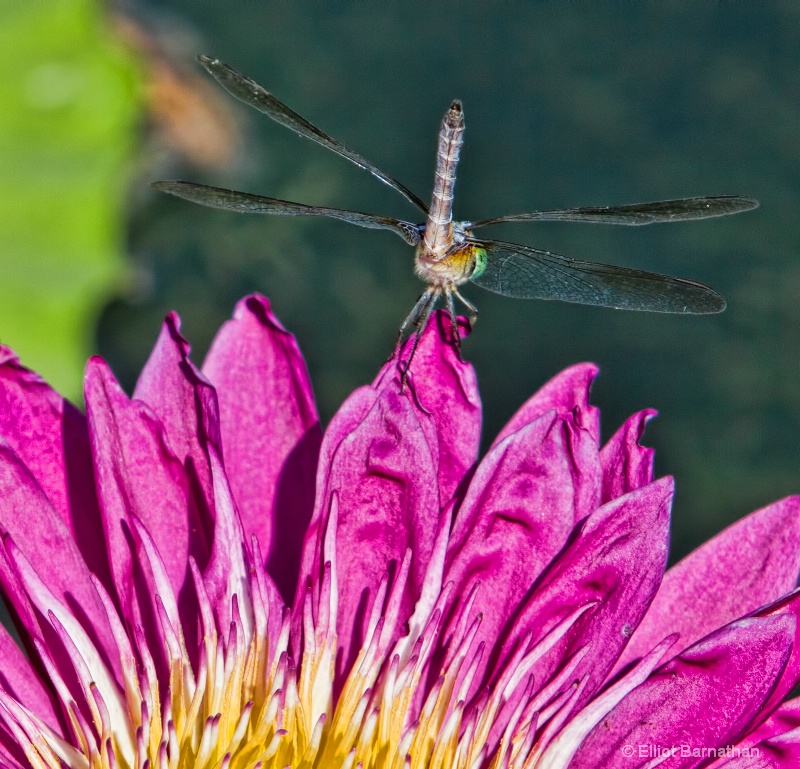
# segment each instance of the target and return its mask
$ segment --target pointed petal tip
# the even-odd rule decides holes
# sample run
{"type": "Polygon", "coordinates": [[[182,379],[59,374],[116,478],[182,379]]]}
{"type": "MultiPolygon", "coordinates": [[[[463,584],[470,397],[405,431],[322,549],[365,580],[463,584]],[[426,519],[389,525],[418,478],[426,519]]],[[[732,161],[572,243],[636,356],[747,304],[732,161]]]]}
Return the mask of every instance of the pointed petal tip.
{"type": "Polygon", "coordinates": [[[181,320],[180,316],[176,310],[170,310],[165,317],[165,322],[173,326],[179,330],[181,325],[181,320]]]}
{"type": "MultiPolygon", "coordinates": [[[[459,389],[461,398],[480,409],[476,375],[472,364],[463,359],[459,345],[455,339],[454,327],[448,311],[438,310],[433,315],[420,334],[416,345],[414,334],[404,342],[398,356],[392,356],[382,367],[373,383],[373,388],[382,389],[392,387],[399,392],[407,391],[415,397],[419,406],[424,407],[419,395],[422,390],[438,387],[448,389],[455,385],[459,389]],[[413,361],[404,379],[401,361],[407,364],[413,350],[413,361]]],[[[459,342],[467,337],[471,331],[471,325],[465,317],[457,316],[459,342]]]]}
{"type": "Polygon", "coordinates": [[[561,372],[561,376],[568,374],[573,375],[577,378],[585,378],[588,387],[593,381],[600,374],[600,368],[598,364],[590,361],[585,361],[568,367],[561,372]]]}
{"type": "Polygon", "coordinates": [[[19,358],[12,348],[2,344],[0,344],[0,365],[4,365],[9,363],[14,364],[19,364],[19,358]]]}
{"type": "MultiPolygon", "coordinates": [[[[417,355],[421,355],[426,351],[436,351],[439,356],[443,356],[451,365],[471,368],[471,365],[464,361],[461,355],[460,342],[471,334],[472,326],[465,317],[457,316],[455,328],[448,312],[444,310],[438,310],[433,316],[421,333],[417,350],[417,355]]],[[[401,358],[407,357],[414,342],[413,336],[404,342],[401,358]]]]}
{"type": "Polygon", "coordinates": [[[633,416],[639,417],[641,425],[642,431],[639,435],[643,434],[645,426],[649,423],[650,420],[658,416],[658,410],[653,408],[648,407],[638,412],[633,416]]]}
{"type": "Polygon", "coordinates": [[[674,496],[675,488],[675,481],[674,476],[668,475],[653,481],[653,486],[660,489],[663,489],[663,492],[671,498],[674,496]]]}
{"type": "Polygon", "coordinates": [[[106,381],[112,379],[116,380],[107,361],[99,355],[92,355],[87,361],[85,368],[84,379],[84,396],[86,397],[89,390],[94,388],[99,381],[106,381]]]}
{"type": "Polygon", "coordinates": [[[646,446],[642,444],[642,440],[646,431],[647,426],[651,420],[658,416],[658,410],[651,408],[646,408],[631,415],[620,428],[620,437],[624,436],[629,448],[635,447],[640,449],[649,454],[652,461],[655,451],[652,447],[646,446]]]}
{"type": "Polygon", "coordinates": [[[645,486],[653,480],[655,449],[641,443],[647,424],[658,413],[653,409],[645,409],[630,416],[601,449],[600,456],[603,472],[602,500],[608,501],[637,488],[645,486]]]}
{"type": "Polygon", "coordinates": [[[180,315],[174,310],[167,313],[163,324],[162,333],[166,332],[181,348],[185,356],[188,356],[191,349],[189,342],[183,335],[181,330],[182,322],[180,315]]]}
{"type": "Polygon", "coordinates": [[[493,447],[510,435],[549,411],[555,410],[558,416],[562,417],[569,413],[575,414],[577,422],[581,427],[590,431],[598,443],[600,439],[599,420],[599,410],[588,402],[592,384],[599,372],[599,367],[595,363],[586,362],[571,366],[563,370],[540,387],[516,412],[494,440],[493,447]]]}
{"type": "Polygon", "coordinates": [[[233,319],[238,320],[250,315],[256,318],[263,323],[269,325],[282,332],[289,333],[272,310],[271,301],[265,296],[257,292],[255,292],[244,297],[237,302],[233,314],[233,319]]]}

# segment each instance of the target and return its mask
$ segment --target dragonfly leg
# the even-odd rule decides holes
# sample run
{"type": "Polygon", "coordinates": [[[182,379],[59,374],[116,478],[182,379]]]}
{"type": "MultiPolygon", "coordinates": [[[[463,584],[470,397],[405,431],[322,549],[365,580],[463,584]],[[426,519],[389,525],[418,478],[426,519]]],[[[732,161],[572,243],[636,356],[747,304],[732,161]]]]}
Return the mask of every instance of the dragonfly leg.
{"type": "Polygon", "coordinates": [[[419,319],[428,303],[435,289],[428,287],[419,298],[412,309],[399,328],[393,353],[390,359],[398,357],[403,339],[410,326],[418,327],[419,319]]]}
{"type": "Polygon", "coordinates": [[[478,311],[476,306],[475,306],[465,298],[460,293],[455,286],[451,290],[455,297],[466,307],[470,314],[469,319],[471,326],[476,324],[478,316],[478,311]]]}
{"type": "Polygon", "coordinates": [[[404,390],[411,364],[416,352],[420,338],[435,307],[440,294],[440,289],[431,287],[425,291],[400,329],[406,329],[412,322],[414,327],[413,341],[408,360],[404,362],[398,358],[398,365],[401,371],[401,394],[404,390]]]}
{"type": "Polygon", "coordinates": [[[453,335],[453,343],[456,349],[460,351],[461,340],[455,307],[453,289],[448,287],[444,289],[446,297],[448,312],[450,318],[453,335]]]}

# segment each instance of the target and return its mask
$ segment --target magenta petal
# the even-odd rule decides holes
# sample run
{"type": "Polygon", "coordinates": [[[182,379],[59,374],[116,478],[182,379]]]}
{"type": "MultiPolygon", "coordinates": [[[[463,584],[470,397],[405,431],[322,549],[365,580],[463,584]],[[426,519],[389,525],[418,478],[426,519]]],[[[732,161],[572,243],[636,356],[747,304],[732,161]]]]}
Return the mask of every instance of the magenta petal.
{"type": "Polygon", "coordinates": [[[554,410],[561,416],[574,412],[576,423],[588,431],[600,445],[599,410],[588,403],[590,385],[598,373],[597,365],[589,363],[575,365],[562,371],[544,385],[516,412],[494,440],[493,447],[511,434],[548,411],[554,410]]]}
{"type": "Polygon", "coordinates": [[[724,752],[731,754],[730,758],[724,757],[708,765],[708,769],[796,769],[800,764],[800,729],[768,739],[749,749],[745,752],[737,745],[730,748],[724,752]]]}
{"type": "Polygon", "coordinates": [[[754,745],[763,740],[800,728],[800,696],[786,702],[779,708],[762,724],[750,733],[746,739],[738,744],[743,746],[754,745]]]}
{"type": "MultiPolygon", "coordinates": [[[[215,522],[212,555],[207,568],[203,574],[203,581],[219,627],[228,628],[233,619],[234,607],[233,596],[237,594],[237,601],[244,601],[243,586],[247,584],[248,570],[246,545],[242,524],[220,461],[212,450],[209,456],[217,514],[215,522]]],[[[243,606],[246,617],[249,613],[247,607],[243,606]]]]}
{"type": "Polygon", "coordinates": [[[382,578],[397,568],[410,548],[413,554],[410,573],[397,620],[395,638],[399,635],[420,594],[422,582],[432,552],[439,519],[440,500],[437,491],[436,464],[420,422],[426,415],[420,415],[407,394],[400,395],[397,387],[388,387],[377,395],[364,388],[351,396],[334,419],[323,441],[316,512],[310,535],[316,538],[315,559],[309,573],[313,585],[318,585],[321,573],[321,544],[334,494],[338,499],[338,523],[336,545],[339,592],[338,638],[342,664],[337,666],[338,680],[347,673],[361,644],[364,621],[382,578]]]}
{"type": "Polygon", "coordinates": [[[74,539],[91,570],[108,585],[110,576],[100,521],[86,420],[76,408],[48,386],[38,375],[22,366],[12,351],[0,345],[0,434],[25,464],[56,510],[73,533],[74,539]]]}
{"type": "MultiPolygon", "coordinates": [[[[0,626],[0,658],[2,662],[2,670],[0,670],[0,689],[12,695],[58,734],[63,734],[52,692],[45,687],[40,676],[23,653],[16,642],[4,627],[0,626]]],[[[2,734],[0,734],[0,750],[11,746],[2,745],[2,734]]]]}
{"type": "MultiPolygon", "coordinates": [[[[571,412],[561,418],[552,409],[494,446],[479,465],[456,517],[448,550],[445,582],[453,582],[455,599],[466,599],[475,583],[481,582],[475,608],[483,616],[477,640],[493,646],[522,599],[550,562],[564,546],[577,521],[594,511],[599,503],[600,473],[597,444],[589,433],[575,425],[571,412]]],[[[454,622],[458,613],[452,612],[449,621],[454,622]]]]}
{"type": "MultiPolygon", "coordinates": [[[[440,310],[428,324],[420,338],[409,377],[409,390],[415,399],[418,409],[431,419],[421,419],[421,428],[426,431],[430,447],[437,447],[438,474],[440,494],[444,505],[450,500],[478,457],[482,416],[482,410],[474,368],[463,361],[449,339],[453,332],[449,315],[440,310]]],[[[395,386],[400,382],[397,360],[391,360],[383,367],[374,384],[377,389],[395,386]]],[[[407,359],[411,340],[402,351],[401,358],[407,359]]]]}
{"type": "Polygon", "coordinates": [[[358,389],[351,394],[334,416],[324,435],[320,450],[316,487],[314,511],[305,536],[301,561],[300,576],[293,612],[294,617],[298,620],[302,614],[304,591],[310,585],[316,586],[320,578],[323,565],[322,558],[322,549],[329,512],[330,499],[326,496],[334,458],[342,442],[357,428],[376,401],[377,393],[369,386],[358,389]]]}
{"type": "Polygon", "coordinates": [[[756,611],[750,616],[759,617],[770,617],[783,616],[792,619],[795,624],[795,642],[790,657],[784,670],[779,679],[775,683],[774,689],[769,700],[765,705],[762,720],[780,705],[780,704],[800,682],[800,589],[798,589],[771,604],[756,611]]]}
{"type": "MultiPolygon", "coordinates": [[[[794,619],[787,616],[739,620],[701,641],[664,665],[633,691],[595,727],[580,747],[570,764],[570,769],[611,769],[644,765],[646,760],[632,761],[630,752],[663,750],[676,746],[712,749],[734,743],[757,718],[788,658],[795,634],[794,619]]],[[[703,761],[679,756],[667,760],[662,766],[696,766],[703,761]]],[[[653,759],[657,754],[651,752],[647,757],[653,759]]]]}
{"type": "Polygon", "coordinates": [[[296,586],[302,541],[312,513],[314,498],[314,482],[321,438],[321,431],[306,367],[294,337],[285,330],[271,312],[268,300],[258,294],[238,302],[233,318],[220,329],[205,360],[203,371],[218,392],[225,469],[247,536],[255,534],[266,557],[268,571],[278,585],[286,603],[291,604],[296,586]]]}
{"type": "Polygon", "coordinates": [[[200,513],[206,516],[209,530],[213,524],[213,494],[207,449],[209,442],[214,446],[217,454],[221,455],[217,398],[213,387],[189,359],[190,346],[180,333],[180,321],[176,313],[171,313],[167,316],[155,346],[138,380],[133,397],[146,403],[162,423],[166,431],[170,447],[189,472],[200,507],[200,513]]]}
{"type": "MultiPolygon", "coordinates": [[[[13,736],[4,729],[0,729],[0,769],[27,769],[30,765],[18,743],[15,737],[13,736]]],[[[2,694],[0,691],[0,703],[2,700],[2,694]]]]}
{"type": "Polygon", "coordinates": [[[2,735],[0,738],[0,769],[27,769],[29,763],[17,745],[14,745],[15,740],[13,737],[2,735]],[[3,742],[7,740],[11,747],[7,750],[3,742]],[[13,754],[13,748],[17,747],[16,755],[13,754]]]}
{"type": "MultiPolygon", "coordinates": [[[[141,622],[144,609],[139,603],[141,595],[135,587],[139,565],[131,516],[136,516],[149,531],[163,560],[174,594],[180,597],[189,578],[188,559],[190,554],[203,563],[207,559],[205,543],[184,467],[167,444],[163,426],[148,407],[139,401],[128,399],[103,361],[94,357],[87,367],[85,396],[96,467],[98,487],[117,593],[124,610],[141,622]]],[[[183,599],[191,603],[193,594],[190,586],[183,599]]],[[[148,579],[146,574],[139,573],[139,578],[148,579]]]]}
{"type": "Polygon", "coordinates": [[[477,465],[480,408],[473,370],[460,359],[449,320],[439,313],[423,332],[410,372],[391,361],[372,385],[356,391],[335,416],[321,444],[308,376],[295,341],[278,323],[264,297],[250,296],[220,332],[200,373],[191,362],[175,316],[169,317],[132,400],[125,395],[101,360],[91,360],[86,375],[86,420],[0,348],[0,587],[30,653],[30,663],[0,630],[0,768],[52,765],[162,766],[204,756],[221,765],[268,760],[286,766],[357,762],[362,751],[373,764],[462,764],[466,767],[569,769],[675,766],[691,769],[786,769],[800,765],[800,702],[780,704],[800,680],[800,589],[793,590],[800,567],[800,496],[757,512],[675,568],[660,589],[667,555],[671,478],[653,481],[653,451],[639,444],[650,411],[632,416],[601,450],[598,413],[587,401],[595,367],[585,363],[556,376],[523,406],[477,465]],[[760,751],[751,763],[716,757],[726,746],[760,751]],[[745,610],[750,613],[673,655],[680,629],[684,645],[745,610]],[[611,672],[633,636],[629,666],[615,679],[611,672]],[[86,557],[74,539],[95,526],[86,557]],[[665,748],[705,750],[704,754],[664,757],[665,748]],[[65,738],[49,742],[47,722],[65,738]],[[99,580],[88,567],[110,564],[99,580]]]}
{"type": "MultiPolygon", "coordinates": [[[[306,538],[300,585],[311,584],[316,591],[322,575],[322,547],[334,494],[338,499],[338,526],[336,538],[339,588],[339,613],[338,630],[342,664],[337,666],[338,680],[346,673],[360,644],[366,613],[384,576],[393,576],[408,551],[412,553],[410,571],[390,635],[399,636],[419,597],[442,525],[441,511],[476,456],[479,412],[471,367],[462,363],[444,341],[449,326],[439,318],[422,336],[409,379],[403,393],[396,360],[386,364],[372,387],[361,388],[350,396],[327,428],[320,453],[315,510],[306,538]],[[459,436],[459,426],[438,399],[451,386],[457,387],[453,407],[465,421],[463,435],[459,436]]],[[[296,634],[304,596],[299,593],[295,601],[294,622],[296,634]]],[[[427,574],[428,582],[441,576],[427,574]]]]}
{"type": "Polygon", "coordinates": [[[435,463],[417,415],[407,398],[395,392],[384,392],[361,424],[343,444],[334,459],[326,497],[330,499],[335,492],[339,498],[338,529],[336,538],[339,585],[339,620],[337,628],[346,666],[353,660],[363,640],[359,633],[366,594],[371,599],[391,563],[399,566],[407,550],[412,550],[411,570],[398,620],[397,636],[421,592],[422,582],[433,549],[441,502],[437,492],[435,463]]]}
{"type": "Polygon", "coordinates": [[[647,609],[659,585],[667,561],[670,506],[674,490],[672,478],[664,478],[604,505],[586,520],[571,541],[536,586],[505,638],[504,652],[530,635],[537,641],[560,622],[582,606],[590,606],[563,639],[537,662],[532,671],[537,681],[547,681],[563,662],[583,648],[588,651],[571,676],[576,681],[587,675],[587,682],[576,707],[587,700],[605,680],[631,633],[647,609]]]}
{"type": "Polygon", "coordinates": [[[377,394],[372,387],[367,386],[355,390],[342,405],[325,431],[320,450],[316,487],[314,511],[305,536],[300,566],[300,575],[292,612],[293,635],[297,649],[302,642],[300,638],[306,589],[310,588],[317,595],[323,570],[323,547],[330,511],[331,500],[328,493],[334,458],[345,439],[356,430],[376,401],[377,394]]]}
{"type": "Polygon", "coordinates": [[[654,449],[641,446],[639,442],[643,434],[647,422],[657,413],[653,410],[648,409],[630,416],[599,453],[603,471],[602,502],[606,502],[650,483],[653,479],[654,449]]]}
{"type": "MultiPolygon", "coordinates": [[[[8,446],[0,439],[0,489],[4,490],[0,498],[0,529],[5,536],[9,536],[27,559],[41,567],[40,578],[57,599],[72,609],[112,670],[119,673],[119,661],[114,640],[101,602],[98,597],[86,565],[69,529],[53,507],[27,468],[8,446]]],[[[19,587],[9,582],[12,577],[5,566],[2,570],[3,592],[30,636],[42,635],[33,614],[19,593],[19,587]]]]}
{"type": "Polygon", "coordinates": [[[730,760],[722,759],[712,764],[713,769],[782,769],[796,769],[800,764],[800,698],[796,698],[785,703],[763,724],[748,734],[746,738],[735,744],[734,758],[730,760]],[[760,764],[753,761],[753,757],[759,758],[760,764]]]}
{"type": "Polygon", "coordinates": [[[714,629],[742,616],[792,590],[796,584],[800,567],[800,497],[789,497],[753,513],[729,527],[669,570],[649,611],[638,628],[618,665],[617,669],[647,652],[667,634],[678,631],[681,636],[678,649],[685,648],[714,629]]]}

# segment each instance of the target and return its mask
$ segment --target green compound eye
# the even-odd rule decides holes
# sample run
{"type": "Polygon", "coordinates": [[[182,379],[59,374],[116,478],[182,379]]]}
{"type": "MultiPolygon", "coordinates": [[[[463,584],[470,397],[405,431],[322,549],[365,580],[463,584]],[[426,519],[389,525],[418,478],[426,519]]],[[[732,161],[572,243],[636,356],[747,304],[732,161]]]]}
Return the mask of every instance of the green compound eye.
{"type": "Polygon", "coordinates": [[[471,275],[468,277],[473,280],[481,276],[485,272],[488,258],[485,248],[475,247],[473,248],[474,262],[474,266],[471,275]]]}

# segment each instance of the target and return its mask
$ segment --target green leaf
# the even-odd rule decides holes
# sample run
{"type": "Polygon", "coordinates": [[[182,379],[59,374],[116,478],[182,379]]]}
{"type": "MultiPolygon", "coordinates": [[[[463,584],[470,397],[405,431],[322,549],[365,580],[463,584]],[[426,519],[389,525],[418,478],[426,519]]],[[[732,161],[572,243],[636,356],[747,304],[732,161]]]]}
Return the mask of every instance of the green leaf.
{"type": "Polygon", "coordinates": [[[0,342],[13,347],[26,365],[40,372],[52,385],[70,397],[80,399],[83,365],[92,345],[93,320],[102,301],[123,278],[123,202],[135,144],[135,129],[139,115],[138,78],[132,59],[115,39],[99,2],[91,0],[35,0],[34,2],[0,2],[0,180],[0,342]]]}

